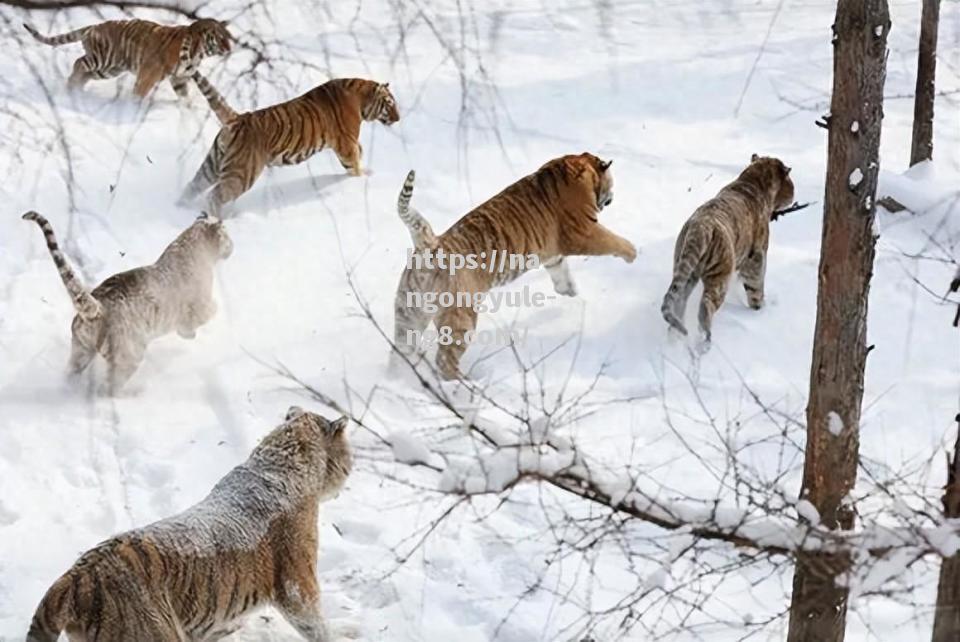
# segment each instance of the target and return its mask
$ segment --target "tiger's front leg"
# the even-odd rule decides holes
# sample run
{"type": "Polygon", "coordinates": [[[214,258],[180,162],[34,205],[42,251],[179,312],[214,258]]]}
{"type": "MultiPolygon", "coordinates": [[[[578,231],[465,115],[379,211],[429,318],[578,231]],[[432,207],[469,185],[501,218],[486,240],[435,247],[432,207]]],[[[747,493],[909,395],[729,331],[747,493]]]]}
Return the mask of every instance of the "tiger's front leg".
{"type": "Polygon", "coordinates": [[[332,642],[333,638],[322,615],[320,602],[319,589],[314,581],[306,581],[307,587],[301,583],[296,592],[283,596],[278,602],[277,606],[281,613],[290,625],[306,640],[310,642],[332,642]]]}
{"type": "Polygon", "coordinates": [[[352,140],[353,141],[344,142],[338,145],[335,151],[342,166],[353,176],[361,176],[363,172],[361,161],[362,152],[362,148],[359,142],[352,140]]]}
{"type": "Polygon", "coordinates": [[[564,248],[563,255],[578,255],[597,256],[608,255],[620,257],[628,263],[632,263],[636,258],[638,253],[636,248],[632,243],[599,224],[594,224],[590,229],[589,233],[582,238],[571,241],[568,248],[564,248]]]}
{"type": "Polygon", "coordinates": [[[573,297],[577,295],[577,289],[570,273],[568,263],[563,256],[544,264],[544,267],[548,273],[553,283],[556,294],[573,297]]]}

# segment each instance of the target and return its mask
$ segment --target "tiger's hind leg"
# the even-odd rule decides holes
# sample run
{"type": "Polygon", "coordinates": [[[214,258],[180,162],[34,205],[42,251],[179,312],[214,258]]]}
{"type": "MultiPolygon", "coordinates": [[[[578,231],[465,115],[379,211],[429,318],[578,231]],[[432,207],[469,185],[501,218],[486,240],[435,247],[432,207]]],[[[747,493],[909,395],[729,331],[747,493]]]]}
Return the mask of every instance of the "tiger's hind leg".
{"type": "Polygon", "coordinates": [[[454,380],[462,378],[459,365],[461,359],[468,346],[467,333],[472,333],[475,329],[477,321],[477,313],[473,308],[453,306],[442,310],[434,321],[439,335],[438,342],[437,366],[443,379],[454,380]]]}
{"type": "Polygon", "coordinates": [[[196,198],[211,188],[218,181],[220,170],[220,152],[217,138],[211,147],[201,166],[181,194],[177,202],[178,206],[186,206],[193,202],[196,198]]]}
{"type": "Polygon", "coordinates": [[[88,53],[77,59],[74,63],[72,72],[68,79],[67,84],[69,90],[81,90],[90,79],[107,79],[118,76],[124,71],[120,68],[105,66],[98,56],[88,53]]]}
{"type": "Polygon", "coordinates": [[[663,317],[674,330],[685,336],[687,332],[684,322],[688,300],[699,278],[694,274],[685,280],[675,277],[663,299],[661,310],[663,317]]]}
{"type": "Polygon", "coordinates": [[[409,361],[415,367],[423,356],[422,345],[422,334],[437,313],[424,310],[424,297],[432,295],[432,291],[425,292],[424,284],[419,283],[423,274],[415,270],[405,270],[397,289],[394,310],[395,314],[393,347],[390,356],[390,367],[393,372],[402,371],[409,361]]]}
{"type": "Polygon", "coordinates": [[[758,310],[763,306],[764,298],[764,282],[766,262],[765,259],[765,254],[761,251],[754,250],[744,261],[738,271],[742,280],[750,309],[758,310]]]}
{"type": "Polygon", "coordinates": [[[105,355],[108,365],[108,379],[102,390],[105,394],[114,395],[122,388],[133,375],[142,363],[145,354],[146,346],[144,342],[120,336],[107,338],[107,350],[105,355]]]}
{"type": "Polygon", "coordinates": [[[222,160],[218,180],[209,199],[210,214],[219,217],[223,207],[227,204],[232,202],[250,189],[267,165],[267,158],[265,154],[258,150],[251,152],[241,148],[222,160]]]}
{"type": "Polygon", "coordinates": [[[77,377],[88,367],[97,354],[97,349],[86,345],[75,337],[72,339],[71,352],[68,364],[68,375],[72,377],[77,377]]]}
{"type": "Polygon", "coordinates": [[[711,330],[713,317],[724,301],[729,282],[730,274],[726,273],[712,273],[703,277],[704,290],[700,305],[698,317],[700,328],[703,333],[704,348],[708,347],[711,341],[711,330]]]}

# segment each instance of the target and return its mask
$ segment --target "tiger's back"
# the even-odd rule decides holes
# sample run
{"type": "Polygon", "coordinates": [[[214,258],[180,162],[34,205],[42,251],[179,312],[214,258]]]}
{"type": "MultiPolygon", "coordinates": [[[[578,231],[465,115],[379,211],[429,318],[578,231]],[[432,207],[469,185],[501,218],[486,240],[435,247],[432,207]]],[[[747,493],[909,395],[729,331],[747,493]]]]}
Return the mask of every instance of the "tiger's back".
{"type": "Polygon", "coordinates": [[[285,423],[266,436],[249,457],[220,480],[205,499],[177,515],[116,536],[89,550],[51,586],[36,610],[27,638],[28,642],[51,642],[64,630],[78,640],[125,642],[133,640],[213,640],[234,631],[245,614],[268,603],[277,607],[309,639],[327,639],[318,636],[325,631],[319,612],[319,590],[316,579],[318,503],[339,491],[352,468],[352,456],[344,432],[345,418],[331,423],[319,415],[291,408],[285,423]]]}

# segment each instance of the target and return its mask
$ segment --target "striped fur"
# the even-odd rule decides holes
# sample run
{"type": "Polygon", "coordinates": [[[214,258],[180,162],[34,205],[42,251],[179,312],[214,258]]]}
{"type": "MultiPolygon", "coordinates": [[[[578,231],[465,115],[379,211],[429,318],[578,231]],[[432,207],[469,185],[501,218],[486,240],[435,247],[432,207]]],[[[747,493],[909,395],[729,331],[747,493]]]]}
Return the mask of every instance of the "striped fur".
{"type": "Polygon", "coordinates": [[[63,630],[72,641],[105,642],[216,640],[241,627],[241,617],[261,606],[274,605],[306,640],[323,641],[332,640],[321,613],[317,568],[319,503],[339,493],[352,469],[352,455],[345,431],[346,417],[333,421],[294,407],[287,413],[287,420],[264,438],[247,459],[220,480],[205,499],[180,514],[116,536],[89,550],[49,588],[36,610],[27,635],[27,642],[53,642],[63,630]]]}
{"type": "Polygon", "coordinates": [[[748,167],[731,183],[726,186],[712,199],[697,209],[684,225],[677,239],[674,256],[674,274],[661,306],[662,315],[669,325],[683,335],[687,335],[684,319],[687,301],[697,282],[702,280],[704,288],[698,315],[699,325],[707,345],[710,341],[713,316],[725,299],[727,288],[735,271],[741,276],[750,307],[757,310],[763,305],[766,258],[769,241],[769,224],[772,211],[792,203],[795,189],[789,175],[790,170],[779,159],[754,155],[748,167]]]}
{"type": "Polygon", "coordinates": [[[572,296],[577,293],[565,260],[567,256],[613,255],[632,263],[638,253],[633,244],[612,232],[598,222],[598,213],[612,202],[613,180],[609,162],[588,153],[561,157],[548,162],[535,172],[521,179],[464,216],[441,235],[436,236],[428,222],[410,206],[414,180],[413,171],[408,175],[398,200],[398,214],[408,229],[417,251],[480,257],[476,269],[462,269],[451,275],[448,270],[413,263],[402,272],[395,299],[394,364],[420,361],[420,346],[410,337],[420,335],[432,321],[439,330],[449,327],[451,342],[439,346],[436,363],[441,376],[450,379],[461,377],[459,362],[467,347],[466,333],[476,328],[478,312],[473,306],[455,306],[431,311],[416,303],[418,296],[446,293],[466,295],[472,300],[496,287],[510,282],[532,267],[528,263],[511,265],[502,261],[494,266],[495,256],[536,256],[536,263],[545,266],[558,294],[572,296]]]}
{"type": "Polygon", "coordinates": [[[22,217],[37,223],[43,232],[51,255],[77,311],[72,323],[72,344],[68,370],[74,376],[83,372],[98,353],[107,361],[109,377],[103,391],[115,393],[134,373],[143,359],[147,345],[155,338],[175,331],[184,338],[193,338],[198,328],[212,318],[216,310],[212,295],[213,268],[216,261],[228,257],[232,250],[232,244],[220,220],[204,217],[199,219],[172,242],[154,264],[113,275],[91,291],[83,287],[59,250],[51,225],[36,212],[28,212],[22,217]]]}
{"type": "Polygon", "coordinates": [[[25,29],[38,41],[53,47],[78,41],[83,44],[85,54],[75,61],[67,86],[73,89],[81,89],[89,80],[112,78],[126,71],[137,75],[134,92],[144,98],[162,79],[169,78],[172,86],[178,95],[186,96],[188,79],[198,66],[203,57],[221,55],[230,51],[232,38],[224,23],[213,19],[200,19],[187,26],[169,26],[141,20],[109,21],[55,36],[43,36],[34,27],[24,24],[25,29]]]}
{"type": "Polygon", "coordinates": [[[437,245],[437,238],[429,222],[414,208],[409,207],[412,196],[415,178],[415,171],[411,170],[404,182],[398,201],[398,215],[409,231],[415,250],[434,249],[437,245]]]}
{"type": "Polygon", "coordinates": [[[46,244],[74,306],[77,315],[86,321],[92,321],[101,315],[102,307],[99,303],[82,284],[68,263],[65,256],[59,248],[53,228],[46,219],[35,211],[31,211],[23,214],[22,219],[36,222],[44,235],[46,244]]]}
{"type": "Polygon", "coordinates": [[[364,79],[338,79],[329,81],[290,101],[258,110],[238,114],[228,106],[219,93],[198,73],[194,73],[193,78],[223,125],[203,163],[181,197],[180,204],[186,204],[211,190],[208,206],[214,215],[219,215],[224,205],[234,200],[249,189],[267,166],[300,164],[326,147],[332,148],[345,168],[353,175],[360,175],[362,150],[359,141],[361,122],[376,120],[388,126],[400,120],[396,102],[387,85],[364,79]]]}
{"type": "Polygon", "coordinates": [[[223,97],[213,85],[203,76],[198,72],[195,71],[191,76],[201,93],[207,101],[212,110],[223,125],[228,124],[237,117],[237,113],[228,105],[223,97]]]}

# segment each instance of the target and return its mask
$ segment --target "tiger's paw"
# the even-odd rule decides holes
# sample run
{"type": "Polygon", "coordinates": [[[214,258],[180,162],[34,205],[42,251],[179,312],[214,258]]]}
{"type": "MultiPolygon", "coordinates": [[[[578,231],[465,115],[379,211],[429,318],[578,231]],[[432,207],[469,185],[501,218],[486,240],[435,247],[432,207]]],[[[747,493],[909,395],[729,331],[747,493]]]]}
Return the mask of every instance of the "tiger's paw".
{"type": "Polygon", "coordinates": [[[578,290],[572,280],[564,280],[563,282],[554,284],[555,293],[565,296],[572,297],[578,296],[578,290]]]}
{"type": "Polygon", "coordinates": [[[635,261],[638,255],[638,251],[636,247],[632,244],[628,244],[628,247],[624,249],[621,253],[619,253],[620,258],[623,258],[627,263],[631,263],[635,261]]]}

